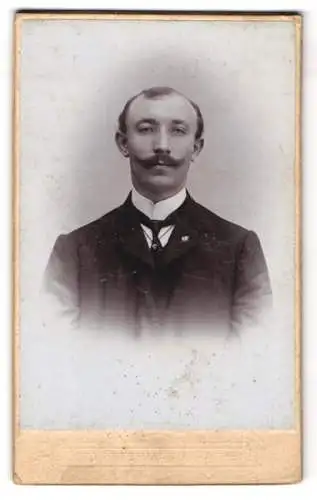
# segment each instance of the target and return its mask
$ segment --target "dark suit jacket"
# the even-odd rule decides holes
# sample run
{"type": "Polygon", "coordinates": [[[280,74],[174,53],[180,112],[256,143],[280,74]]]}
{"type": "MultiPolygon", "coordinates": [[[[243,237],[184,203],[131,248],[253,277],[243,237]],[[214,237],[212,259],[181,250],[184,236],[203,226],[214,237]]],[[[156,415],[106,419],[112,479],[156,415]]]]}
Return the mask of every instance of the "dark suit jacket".
{"type": "Polygon", "coordinates": [[[109,332],[125,330],[138,335],[144,330],[171,331],[182,334],[187,331],[212,333],[227,332],[242,325],[258,324],[265,315],[271,300],[271,290],[266,263],[258,237],[255,233],[223,219],[195,202],[189,195],[177,213],[176,225],[171,237],[161,256],[158,268],[154,263],[129,196],[122,205],[99,219],[66,235],[59,236],[51,254],[45,276],[45,289],[58,298],[66,311],[74,311],[77,324],[98,326],[109,332]]]}

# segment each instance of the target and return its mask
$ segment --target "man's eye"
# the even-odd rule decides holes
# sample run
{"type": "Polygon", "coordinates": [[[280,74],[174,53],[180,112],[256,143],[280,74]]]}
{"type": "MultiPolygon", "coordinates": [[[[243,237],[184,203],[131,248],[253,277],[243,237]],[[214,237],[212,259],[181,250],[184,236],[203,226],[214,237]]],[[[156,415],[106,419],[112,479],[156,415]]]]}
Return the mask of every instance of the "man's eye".
{"type": "Polygon", "coordinates": [[[151,133],[153,131],[153,127],[149,125],[143,125],[138,127],[138,132],[141,133],[151,133]]]}
{"type": "Polygon", "coordinates": [[[173,127],[172,132],[173,134],[178,135],[185,135],[187,130],[182,127],[173,127]]]}

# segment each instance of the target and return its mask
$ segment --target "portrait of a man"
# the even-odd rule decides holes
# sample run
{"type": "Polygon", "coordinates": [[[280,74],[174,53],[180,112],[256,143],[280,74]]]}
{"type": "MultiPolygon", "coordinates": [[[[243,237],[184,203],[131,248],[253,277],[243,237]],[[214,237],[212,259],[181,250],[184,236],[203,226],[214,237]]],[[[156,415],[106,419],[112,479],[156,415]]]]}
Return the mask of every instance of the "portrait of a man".
{"type": "Polygon", "coordinates": [[[271,429],[291,428],[294,422],[295,298],[295,262],[296,244],[294,166],[297,158],[295,137],[296,67],[294,22],[230,18],[135,19],[97,15],[93,18],[60,16],[49,19],[26,19],[21,23],[18,108],[19,206],[19,345],[21,349],[20,426],[31,429],[134,429],[138,430],[271,429]]]}
{"type": "Polygon", "coordinates": [[[267,264],[257,233],[225,219],[201,205],[192,196],[187,187],[187,178],[190,167],[204,147],[204,118],[200,107],[175,88],[158,86],[142,90],[127,101],[119,117],[115,140],[120,152],[129,161],[132,189],[120,206],[84,226],[58,237],[50,256],[45,275],[45,289],[60,305],[60,313],[70,317],[75,325],[88,325],[115,330],[126,330],[137,336],[147,331],[181,334],[197,331],[209,334],[240,332],[245,328],[261,326],[270,309],[272,297],[267,264]]]}

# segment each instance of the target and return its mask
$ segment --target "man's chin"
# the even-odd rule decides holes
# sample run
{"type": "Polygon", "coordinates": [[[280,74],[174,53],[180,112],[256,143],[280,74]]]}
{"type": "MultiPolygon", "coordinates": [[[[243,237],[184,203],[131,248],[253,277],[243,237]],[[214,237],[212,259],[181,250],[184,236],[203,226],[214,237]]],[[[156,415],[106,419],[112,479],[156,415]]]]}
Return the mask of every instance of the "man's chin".
{"type": "Polygon", "coordinates": [[[163,173],[157,173],[159,174],[153,176],[146,184],[147,184],[147,188],[153,192],[159,192],[157,193],[164,192],[165,190],[169,191],[169,190],[174,188],[175,186],[175,182],[167,175],[161,174],[163,173]]]}
{"type": "Polygon", "coordinates": [[[174,181],[169,174],[168,176],[165,170],[165,172],[158,169],[151,177],[148,181],[148,185],[159,186],[164,185],[169,186],[173,186],[175,182],[174,181]]]}

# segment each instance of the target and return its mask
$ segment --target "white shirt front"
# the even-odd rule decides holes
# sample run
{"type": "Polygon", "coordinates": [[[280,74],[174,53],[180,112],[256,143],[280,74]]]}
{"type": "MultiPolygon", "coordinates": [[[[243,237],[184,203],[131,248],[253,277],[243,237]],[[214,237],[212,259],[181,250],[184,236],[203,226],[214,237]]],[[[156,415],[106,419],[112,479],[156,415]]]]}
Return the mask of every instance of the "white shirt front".
{"type": "MultiPolygon", "coordinates": [[[[182,205],[186,198],[186,189],[184,188],[175,195],[171,197],[155,203],[145,197],[139,193],[133,188],[132,191],[132,202],[137,209],[153,220],[163,220],[182,205]]],[[[174,229],[172,224],[161,229],[158,236],[162,246],[166,246],[174,229]]],[[[141,223],[141,226],[147,243],[150,249],[153,237],[151,229],[141,223]]]]}

